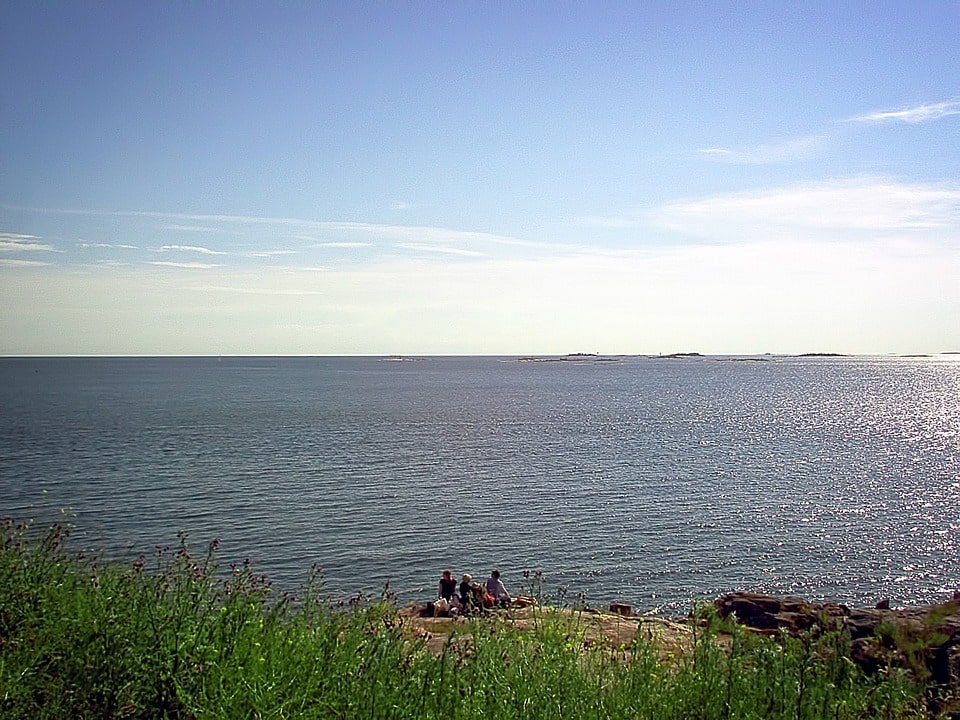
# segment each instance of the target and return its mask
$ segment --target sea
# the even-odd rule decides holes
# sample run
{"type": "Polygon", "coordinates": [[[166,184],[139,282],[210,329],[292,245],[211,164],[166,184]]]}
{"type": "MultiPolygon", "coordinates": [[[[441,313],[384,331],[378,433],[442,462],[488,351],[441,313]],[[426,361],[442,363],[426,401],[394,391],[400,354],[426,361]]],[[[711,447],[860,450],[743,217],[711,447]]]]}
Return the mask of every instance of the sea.
{"type": "Polygon", "coordinates": [[[391,593],[400,604],[430,600],[444,568],[483,579],[496,566],[512,594],[535,591],[554,601],[602,606],[618,600],[640,612],[679,616],[725,592],[748,590],[869,606],[888,597],[895,606],[942,601],[960,588],[960,354],[919,357],[780,356],[685,356],[443,357],[159,357],[0,358],[0,516],[44,524],[69,522],[73,549],[126,563],[177,546],[181,536],[200,557],[216,538],[221,569],[247,561],[279,589],[296,593],[316,566],[331,600],[391,593]]]}

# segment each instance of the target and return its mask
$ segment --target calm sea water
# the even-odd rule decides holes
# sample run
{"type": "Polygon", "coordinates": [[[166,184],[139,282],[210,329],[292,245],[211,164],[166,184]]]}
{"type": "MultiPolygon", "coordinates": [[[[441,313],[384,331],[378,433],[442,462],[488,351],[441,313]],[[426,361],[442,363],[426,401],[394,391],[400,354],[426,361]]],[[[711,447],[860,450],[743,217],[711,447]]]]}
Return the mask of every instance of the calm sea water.
{"type": "Polygon", "coordinates": [[[547,591],[602,604],[618,598],[643,611],[686,612],[695,600],[740,588],[865,604],[887,597],[900,604],[938,600],[960,586],[960,356],[925,358],[623,358],[607,362],[522,362],[509,358],[432,358],[404,363],[372,358],[192,358],[0,359],[0,515],[49,521],[65,509],[76,526],[74,546],[129,557],[175,543],[182,529],[199,552],[219,536],[221,564],[248,559],[279,586],[295,591],[315,562],[323,567],[329,593],[344,598],[358,591],[377,593],[387,581],[403,602],[430,598],[443,568],[483,576],[496,565],[513,593],[523,586],[522,570],[543,571],[547,591]]]}

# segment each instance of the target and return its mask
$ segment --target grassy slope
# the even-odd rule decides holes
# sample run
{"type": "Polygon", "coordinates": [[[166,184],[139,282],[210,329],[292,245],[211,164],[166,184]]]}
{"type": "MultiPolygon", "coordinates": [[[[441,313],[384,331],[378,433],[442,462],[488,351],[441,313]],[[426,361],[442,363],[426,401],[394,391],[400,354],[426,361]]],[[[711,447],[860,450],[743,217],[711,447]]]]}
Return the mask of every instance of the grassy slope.
{"type": "Polygon", "coordinates": [[[38,533],[7,521],[3,528],[0,561],[0,716],[7,718],[134,717],[503,718],[927,718],[922,690],[897,673],[866,679],[846,655],[841,637],[829,635],[772,641],[732,629],[729,642],[717,643],[717,620],[708,618],[686,650],[667,657],[642,633],[625,646],[597,641],[579,614],[538,613],[526,630],[494,618],[461,623],[431,650],[388,601],[358,601],[338,607],[322,597],[319,583],[309,583],[297,597],[277,594],[247,567],[235,567],[224,577],[216,568],[214,544],[202,559],[193,558],[185,543],[127,567],[72,556],[64,549],[62,528],[38,533]]]}

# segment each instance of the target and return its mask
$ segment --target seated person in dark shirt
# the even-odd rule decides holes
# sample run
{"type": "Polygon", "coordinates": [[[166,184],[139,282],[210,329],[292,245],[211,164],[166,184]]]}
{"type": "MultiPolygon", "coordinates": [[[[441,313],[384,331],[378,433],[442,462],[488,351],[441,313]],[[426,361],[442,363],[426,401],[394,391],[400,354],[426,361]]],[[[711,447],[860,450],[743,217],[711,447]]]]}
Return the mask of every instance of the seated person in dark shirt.
{"type": "Polygon", "coordinates": [[[451,602],[457,589],[457,584],[450,570],[444,570],[439,583],[439,597],[451,602]]]}
{"type": "Polygon", "coordinates": [[[461,603],[465,612],[482,606],[482,600],[483,594],[480,585],[474,582],[470,574],[465,573],[459,586],[459,593],[461,603]]]}

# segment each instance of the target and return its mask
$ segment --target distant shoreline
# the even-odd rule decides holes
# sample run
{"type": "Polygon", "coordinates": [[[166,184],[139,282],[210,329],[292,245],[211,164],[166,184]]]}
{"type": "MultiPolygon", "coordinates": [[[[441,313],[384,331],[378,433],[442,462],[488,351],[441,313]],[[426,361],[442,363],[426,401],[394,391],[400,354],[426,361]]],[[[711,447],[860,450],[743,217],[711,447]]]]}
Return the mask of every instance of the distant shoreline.
{"type": "Polygon", "coordinates": [[[252,358],[269,359],[297,358],[302,359],[377,359],[387,361],[419,361],[444,358],[486,358],[533,362],[620,361],[630,358],[661,359],[738,359],[837,358],[931,358],[943,356],[960,356],[960,351],[939,351],[935,352],[891,353],[850,353],[828,352],[778,353],[707,353],[693,352],[649,353],[616,353],[604,354],[596,353],[540,354],[483,353],[471,354],[447,353],[421,353],[405,355],[371,353],[353,354],[267,354],[249,353],[169,354],[8,354],[0,353],[0,360],[55,359],[210,359],[220,360],[252,358]]]}

